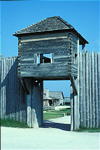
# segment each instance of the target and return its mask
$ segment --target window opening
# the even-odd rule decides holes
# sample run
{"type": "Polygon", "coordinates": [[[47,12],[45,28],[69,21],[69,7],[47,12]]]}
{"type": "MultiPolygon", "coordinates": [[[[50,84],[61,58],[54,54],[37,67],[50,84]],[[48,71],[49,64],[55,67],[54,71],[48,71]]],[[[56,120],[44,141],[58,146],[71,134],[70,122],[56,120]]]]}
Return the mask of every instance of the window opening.
{"type": "Polygon", "coordinates": [[[53,61],[53,54],[51,53],[49,54],[37,54],[37,64],[44,63],[52,63],[53,61]]]}
{"type": "Polygon", "coordinates": [[[43,63],[51,63],[51,54],[43,54],[43,63]]]}

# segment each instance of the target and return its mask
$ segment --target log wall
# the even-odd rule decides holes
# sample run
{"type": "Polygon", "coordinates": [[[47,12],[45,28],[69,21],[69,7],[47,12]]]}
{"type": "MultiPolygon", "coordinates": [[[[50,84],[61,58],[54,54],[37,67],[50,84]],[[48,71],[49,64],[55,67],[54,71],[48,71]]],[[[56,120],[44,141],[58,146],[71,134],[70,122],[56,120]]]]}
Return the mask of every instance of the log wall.
{"type": "Polygon", "coordinates": [[[17,75],[18,61],[17,57],[11,57],[5,58],[3,59],[1,55],[0,57],[0,89],[0,118],[9,118],[20,121],[21,122],[26,122],[27,117],[26,116],[26,95],[23,88],[17,75]]]}
{"type": "Polygon", "coordinates": [[[96,128],[100,127],[100,53],[86,53],[88,52],[81,54],[80,52],[79,57],[79,105],[80,119],[79,117],[80,123],[80,127],[92,128],[90,127],[96,128]]]}
{"type": "Polygon", "coordinates": [[[50,80],[54,79],[57,80],[62,79],[66,79],[68,80],[70,76],[70,74],[73,74],[73,76],[77,77],[77,64],[74,63],[75,55],[76,54],[77,56],[77,36],[74,35],[74,33],[62,31],[63,32],[57,33],[59,32],[51,33],[43,33],[45,34],[41,35],[42,34],[34,35],[35,34],[27,36],[23,35],[24,36],[19,37],[18,44],[18,76],[23,78],[24,77],[32,77],[38,79],[50,80]],[[49,64],[45,61],[44,63],[43,61],[43,56],[47,54],[49,54],[51,55],[49,64]]]}

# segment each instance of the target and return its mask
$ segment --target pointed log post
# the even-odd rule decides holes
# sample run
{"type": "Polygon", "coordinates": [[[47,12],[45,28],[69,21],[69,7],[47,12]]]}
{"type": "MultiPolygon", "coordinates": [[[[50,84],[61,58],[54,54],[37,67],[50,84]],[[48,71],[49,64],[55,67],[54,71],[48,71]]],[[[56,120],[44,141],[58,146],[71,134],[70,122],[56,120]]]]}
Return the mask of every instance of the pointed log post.
{"type": "Polygon", "coordinates": [[[91,74],[91,85],[92,89],[91,90],[91,94],[92,96],[91,95],[92,105],[92,118],[93,128],[95,128],[95,104],[94,97],[95,99],[94,94],[94,53],[92,51],[91,65],[92,63],[91,74]]]}
{"type": "Polygon", "coordinates": [[[83,81],[82,74],[82,55],[80,51],[79,60],[79,96],[80,110],[80,126],[84,125],[83,124],[83,104],[82,97],[83,95],[82,90],[82,86],[83,82],[81,81],[83,81]]]}
{"type": "Polygon", "coordinates": [[[77,39],[77,61],[76,59],[77,63],[78,72],[77,79],[76,78],[75,82],[77,86],[77,94],[76,96],[74,92],[74,111],[75,109],[74,114],[75,123],[74,128],[75,126],[74,130],[75,130],[79,129],[80,123],[79,118],[80,120],[79,107],[79,39],[77,39]]]}
{"type": "Polygon", "coordinates": [[[98,64],[98,115],[99,119],[98,117],[99,126],[100,128],[100,53],[98,53],[98,60],[97,58],[98,64]]]}
{"type": "Polygon", "coordinates": [[[89,87],[88,85],[89,91],[89,127],[92,128],[92,107],[91,94],[91,53],[89,53],[88,56],[89,61],[89,65],[88,72],[89,70],[88,75],[89,87]]]}
{"type": "Polygon", "coordinates": [[[86,127],[86,105],[85,92],[86,92],[85,89],[85,53],[83,53],[82,65],[83,67],[82,73],[83,75],[83,85],[82,89],[84,89],[82,91],[83,95],[82,100],[83,98],[82,102],[83,100],[83,127],[86,127]]]}
{"type": "Polygon", "coordinates": [[[86,84],[86,87],[85,85],[86,90],[85,88],[86,93],[85,97],[86,101],[86,127],[89,128],[89,96],[88,87],[89,89],[88,84],[88,53],[86,51],[85,58],[86,56],[85,60],[86,64],[85,69],[86,74],[85,72],[86,76],[86,80],[85,78],[86,82],[85,80],[86,84]]]}
{"type": "Polygon", "coordinates": [[[94,53],[94,79],[95,83],[94,81],[95,92],[94,90],[95,94],[95,127],[98,128],[99,126],[99,120],[98,117],[99,119],[98,112],[98,86],[97,81],[98,83],[97,76],[97,55],[98,54],[94,53]]]}

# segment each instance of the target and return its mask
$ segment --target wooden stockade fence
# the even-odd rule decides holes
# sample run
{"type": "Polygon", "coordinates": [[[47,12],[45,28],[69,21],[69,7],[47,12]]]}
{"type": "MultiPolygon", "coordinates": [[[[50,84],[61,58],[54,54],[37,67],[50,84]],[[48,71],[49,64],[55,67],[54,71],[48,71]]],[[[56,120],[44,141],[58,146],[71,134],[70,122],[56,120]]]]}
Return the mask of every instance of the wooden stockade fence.
{"type": "Polygon", "coordinates": [[[76,100],[76,96],[74,95],[72,85],[71,88],[71,130],[75,130],[79,128],[79,127],[92,128],[96,128],[100,127],[100,53],[90,53],[84,52],[83,55],[80,51],[79,56],[79,81],[77,82],[77,86],[79,83],[79,93],[76,100]],[[78,114],[80,116],[77,118],[78,114]],[[79,98],[79,102],[78,100],[79,98]],[[77,109],[78,108],[80,109],[77,109]]]}
{"type": "MultiPolygon", "coordinates": [[[[74,95],[72,87],[71,88],[71,126],[71,130],[76,129],[80,126],[81,127],[85,127],[89,128],[91,127],[96,128],[100,127],[100,53],[83,53],[83,55],[80,51],[79,56],[79,82],[78,80],[79,86],[79,93],[77,97],[74,95]],[[79,102],[77,99],[75,98],[79,98],[79,102]],[[78,121],[79,123],[77,127],[77,125],[78,121]]],[[[3,118],[12,118],[27,123],[27,100],[27,96],[23,88],[17,75],[17,70],[18,66],[17,57],[13,57],[3,58],[0,55],[0,86],[1,84],[0,93],[0,117],[3,118]]]]}
{"type": "Polygon", "coordinates": [[[26,104],[26,100],[25,98],[26,96],[22,86],[18,77],[17,74],[18,62],[17,57],[11,57],[5,58],[3,59],[1,55],[0,57],[0,81],[1,85],[0,90],[0,117],[3,118],[11,118],[15,120],[21,121],[22,122],[26,122],[26,111],[27,109],[26,104]]]}
{"type": "MultiPolygon", "coordinates": [[[[71,95],[72,109],[75,109],[71,112],[76,111],[76,116],[74,116],[74,121],[75,124],[77,124],[78,118],[77,120],[78,110],[76,108],[79,104],[79,126],[81,127],[92,128],[96,128],[100,127],[100,53],[89,53],[87,52],[82,54],[80,51],[79,56],[79,96],[78,94],[79,99],[79,103],[74,101],[74,104],[71,95]]],[[[72,117],[73,118],[73,115],[72,113],[72,117]]],[[[77,125],[74,126],[77,127],[77,125]]],[[[72,88],[71,91],[72,93],[72,88]]]]}

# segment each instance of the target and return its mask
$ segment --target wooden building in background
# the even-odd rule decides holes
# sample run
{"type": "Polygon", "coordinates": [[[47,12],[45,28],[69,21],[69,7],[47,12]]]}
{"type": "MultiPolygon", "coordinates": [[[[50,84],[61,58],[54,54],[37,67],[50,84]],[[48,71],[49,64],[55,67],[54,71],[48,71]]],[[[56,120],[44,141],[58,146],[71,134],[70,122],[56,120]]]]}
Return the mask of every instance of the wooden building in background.
{"type": "Polygon", "coordinates": [[[48,89],[44,89],[43,94],[43,106],[56,106],[63,105],[64,96],[62,91],[49,91],[48,89]]]}

